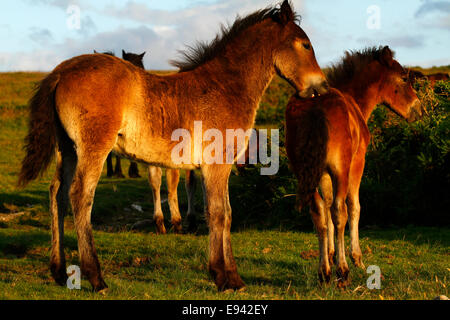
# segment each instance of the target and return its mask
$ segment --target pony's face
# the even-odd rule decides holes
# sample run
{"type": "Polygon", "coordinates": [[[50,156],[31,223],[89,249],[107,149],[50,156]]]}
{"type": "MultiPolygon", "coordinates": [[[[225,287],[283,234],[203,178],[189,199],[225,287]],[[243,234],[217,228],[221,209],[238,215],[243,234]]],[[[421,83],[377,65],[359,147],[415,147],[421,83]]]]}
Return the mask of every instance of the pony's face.
{"type": "Polygon", "coordinates": [[[295,87],[301,97],[312,97],[315,93],[322,94],[328,92],[328,84],[324,75],[317,62],[315,55],[314,50],[308,37],[301,27],[296,24],[294,14],[288,2],[286,0],[282,5],[280,14],[282,26],[280,37],[280,46],[275,50],[274,57],[274,63],[277,73],[282,77],[289,81],[291,85],[295,87]]]}
{"type": "Polygon", "coordinates": [[[380,85],[380,97],[382,101],[389,106],[392,110],[406,119],[410,122],[418,119],[422,114],[421,104],[412,86],[409,75],[398,62],[393,59],[393,55],[391,51],[388,47],[385,47],[382,52],[378,62],[381,66],[381,71],[383,75],[380,85]]]}
{"type": "Polygon", "coordinates": [[[144,69],[143,59],[145,55],[145,52],[139,55],[137,54],[132,53],[128,53],[123,50],[122,51],[122,59],[128,61],[137,67],[144,69]]]}

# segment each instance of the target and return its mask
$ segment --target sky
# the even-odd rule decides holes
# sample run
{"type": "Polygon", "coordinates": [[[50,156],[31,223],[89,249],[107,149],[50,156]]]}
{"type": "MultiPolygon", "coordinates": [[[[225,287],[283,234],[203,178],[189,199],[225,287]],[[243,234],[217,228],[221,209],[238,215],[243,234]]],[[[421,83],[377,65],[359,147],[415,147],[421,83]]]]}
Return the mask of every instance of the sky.
{"type": "MultiPolygon", "coordinates": [[[[63,61],[77,55],[99,51],[112,51],[121,56],[121,50],[138,53],[146,52],[144,63],[147,69],[164,70],[172,68],[167,61],[178,57],[178,51],[198,41],[212,40],[222,24],[231,24],[238,14],[243,16],[257,10],[280,2],[275,0],[114,0],[1,0],[0,5],[0,71],[50,71],[63,61]]],[[[404,65],[428,67],[436,65],[450,65],[450,0],[292,0],[295,9],[302,17],[301,26],[309,36],[314,47],[319,64],[323,67],[339,60],[346,50],[356,50],[375,45],[389,45],[396,53],[397,60],[404,65]]]]}

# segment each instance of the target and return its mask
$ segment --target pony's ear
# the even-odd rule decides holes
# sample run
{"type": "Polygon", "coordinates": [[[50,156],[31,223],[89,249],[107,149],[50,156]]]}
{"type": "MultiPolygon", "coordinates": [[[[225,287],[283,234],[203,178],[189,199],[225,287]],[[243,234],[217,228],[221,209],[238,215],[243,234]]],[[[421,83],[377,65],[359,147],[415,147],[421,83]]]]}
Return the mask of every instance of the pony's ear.
{"type": "Polygon", "coordinates": [[[94,54],[97,54],[98,53],[95,49],[94,52],[94,54]]]}
{"type": "Polygon", "coordinates": [[[146,53],[147,52],[144,52],[138,56],[142,59],[143,59],[146,53]]]}
{"type": "Polygon", "coordinates": [[[382,50],[380,58],[380,62],[384,64],[389,67],[391,67],[393,63],[393,54],[389,47],[387,46],[385,46],[382,50]]]}
{"type": "Polygon", "coordinates": [[[122,48],[122,55],[123,57],[127,54],[126,53],[122,48]]]}
{"type": "Polygon", "coordinates": [[[281,6],[280,13],[280,22],[284,25],[285,25],[295,19],[295,15],[289,0],[284,0],[281,6]]]}

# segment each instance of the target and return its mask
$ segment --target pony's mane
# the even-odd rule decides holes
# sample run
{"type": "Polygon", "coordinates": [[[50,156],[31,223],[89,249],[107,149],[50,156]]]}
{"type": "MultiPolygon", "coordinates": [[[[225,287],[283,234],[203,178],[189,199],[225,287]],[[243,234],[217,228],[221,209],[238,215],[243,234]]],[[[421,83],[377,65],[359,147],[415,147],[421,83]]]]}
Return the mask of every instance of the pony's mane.
{"type": "MultiPolygon", "coordinates": [[[[181,60],[171,60],[170,64],[178,68],[180,72],[183,72],[192,70],[216,57],[218,53],[223,52],[226,46],[246,29],[269,18],[275,21],[280,21],[280,16],[281,8],[278,6],[271,6],[255,12],[244,17],[237,16],[235,22],[230,26],[221,25],[219,33],[216,36],[211,42],[198,42],[192,46],[187,46],[187,49],[178,51],[181,56],[181,60]]],[[[292,17],[292,21],[299,22],[301,18],[295,12],[292,17]]],[[[289,3],[291,10],[293,6],[289,3]]]]}
{"type": "MultiPolygon", "coordinates": [[[[352,79],[354,75],[360,71],[363,68],[373,61],[380,59],[383,47],[374,47],[366,48],[360,51],[346,51],[344,57],[341,61],[336,64],[334,64],[326,71],[326,75],[329,83],[332,87],[336,87],[340,84],[345,83],[352,79]]],[[[394,52],[391,53],[394,55],[394,52]]]]}

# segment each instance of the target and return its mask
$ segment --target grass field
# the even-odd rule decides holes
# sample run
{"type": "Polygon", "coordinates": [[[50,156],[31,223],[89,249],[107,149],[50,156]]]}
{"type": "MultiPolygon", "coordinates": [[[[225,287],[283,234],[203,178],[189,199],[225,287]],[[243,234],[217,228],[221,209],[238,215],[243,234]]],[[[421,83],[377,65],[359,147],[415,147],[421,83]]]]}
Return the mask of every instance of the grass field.
{"type": "MultiPolygon", "coordinates": [[[[48,187],[54,168],[24,190],[16,190],[15,185],[23,153],[22,147],[27,128],[26,104],[35,82],[42,78],[43,74],[13,73],[0,75],[0,299],[429,299],[442,295],[449,295],[450,277],[450,229],[416,227],[380,229],[374,227],[361,230],[361,245],[366,266],[377,265],[382,269],[382,290],[370,290],[366,287],[367,273],[350,265],[352,284],[345,290],[337,289],[334,283],[324,287],[318,284],[316,271],[317,265],[318,244],[311,223],[299,231],[283,227],[278,229],[264,230],[234,226],[232,240],[239,271],[249,288],[243,293],[218,293],[206,270],[208,241],[204,222],[198,234],[156,236],[153,226],[139,232],[130,230],[135,222],[150,218],[152,210],[151,193],[145,178],[134,180],[105,179],[105,171],[98,187],[93,212],[96,244],[106,280],[110,287],[109,295],[103,296],[92,293],[88,281],[82,281],[82,290],[71,291],[53,284],[48,267],[50,242],[50,218],[48,214],[48,187]],[[143,212],[133,208],[132,204],[141,205],[143,212]]],[[[78,264],[77,242],[72,220],[70,215],[66,220],[66,255],[69,264],[78,264]]],[[[182,182],[179,191],[182,214],[186,212],[186,198],[182,182]]],[[[201,193],[198,189],[196,204],[198,211],[202,210],[201,193]]],[[[230,183],[230,190],[239,183],[239,177],[233,176],[230,183]]],[[[168,204],[164,203],[163,209],[168,219],[168,204]]],[[[235,210],[234,214],[242,216],[246,213],[235,210]]],[[[274,98],[267,95],[263,101],[270,101],[274,98]]],[[[141,173],[145,173],[145,168],[141,166],[141,173]]],[[[273,89],[281,84],[275,83],[273,89]]]]}

